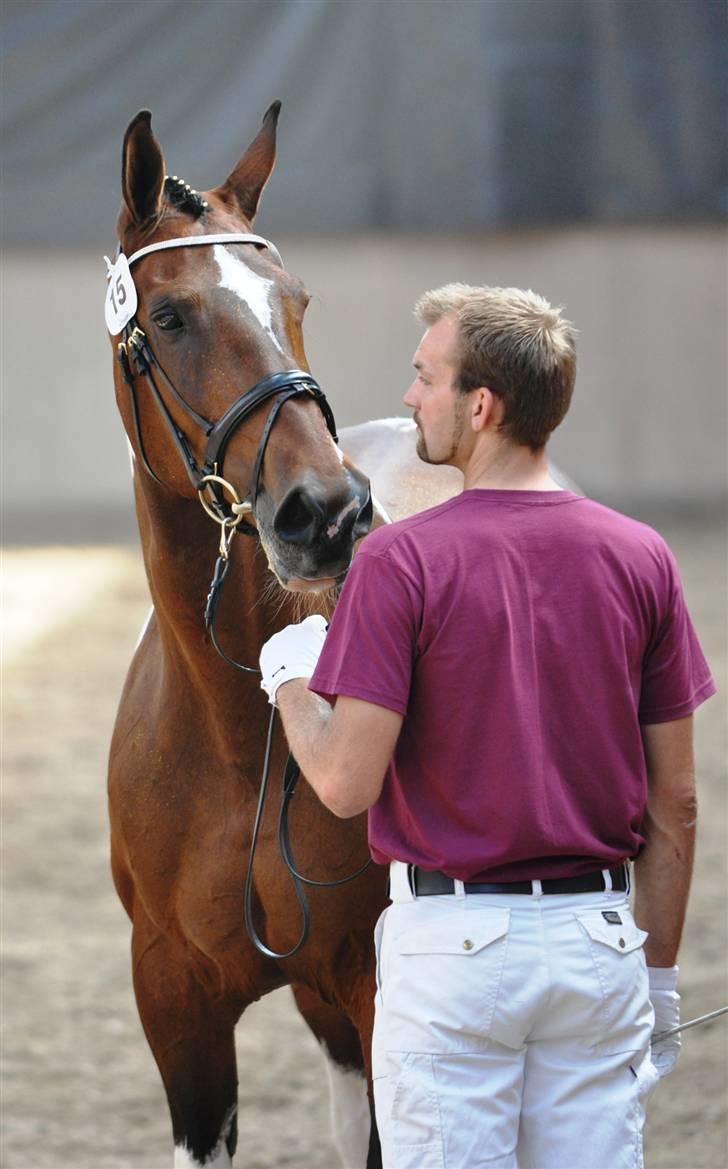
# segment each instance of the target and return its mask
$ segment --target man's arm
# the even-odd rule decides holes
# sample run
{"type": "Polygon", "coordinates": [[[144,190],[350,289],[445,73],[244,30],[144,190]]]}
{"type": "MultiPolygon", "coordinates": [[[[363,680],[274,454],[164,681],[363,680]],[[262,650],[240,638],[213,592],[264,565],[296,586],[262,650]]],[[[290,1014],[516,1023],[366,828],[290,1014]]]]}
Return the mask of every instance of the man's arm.
{"type": "Polygon", "coordinates": [[[387,767],[394,751],[403,719],[399,713],[365,701],[340,695],[334,708],[308,688],[307,679],[298,678],[281,685],[276,696],[288,742],[304,776],[326,807],[340,818],[348,818],[367,810],[379,797],[387,767]]]}
{"type": "Polygon", "coordinates": [[[648,798],[645,825],[646,843],[635,864],[635,918],[639,926],[649,932],[645,951],[648,967],[671,967],[675,965],[685,917],[692,873],[697,806],[693,744],[693,715],[675,721],[643,726],[642,731],[648,777],[648,798]]]}

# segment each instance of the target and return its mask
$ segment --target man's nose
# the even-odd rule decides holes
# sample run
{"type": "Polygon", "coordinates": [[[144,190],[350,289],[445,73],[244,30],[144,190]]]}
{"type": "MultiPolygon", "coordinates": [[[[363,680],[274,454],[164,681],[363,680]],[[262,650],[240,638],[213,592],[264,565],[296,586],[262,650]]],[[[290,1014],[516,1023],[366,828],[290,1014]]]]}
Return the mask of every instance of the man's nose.
{"type": "Polygon", "coordinates": [[[415,408],[417,404],[417,400],[415,392],[415,383],[413,380],[403,397],[403,402],[407,407],[415,408]]]}

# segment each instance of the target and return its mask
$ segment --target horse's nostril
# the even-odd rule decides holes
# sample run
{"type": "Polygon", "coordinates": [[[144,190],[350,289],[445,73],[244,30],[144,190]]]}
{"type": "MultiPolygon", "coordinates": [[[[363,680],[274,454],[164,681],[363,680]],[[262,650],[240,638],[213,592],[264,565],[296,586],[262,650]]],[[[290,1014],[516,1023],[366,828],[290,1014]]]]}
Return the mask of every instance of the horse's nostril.
{"type": "Polygon", "coordinates": [[[356,493],[345,492],[335,497],[329,497],[308,487],[299,487],[291,490],[278,507],[273,520],[274,531],[280,539],[290,544],[313,545],[320,542],[331,550],[335,547],[343,548],[347,543],[368,532],[371,522],[371,498],[368,492],[364,504],[356,493]]]}
{"type": "Polygon", "coordinates": [[[277,510],[273,523],[274,529],[279,538],[290,543],[308,543],[312,541],[325,520],[325,510],[314,497],[303,489],[294,489],[288,495],[277,510]]]}

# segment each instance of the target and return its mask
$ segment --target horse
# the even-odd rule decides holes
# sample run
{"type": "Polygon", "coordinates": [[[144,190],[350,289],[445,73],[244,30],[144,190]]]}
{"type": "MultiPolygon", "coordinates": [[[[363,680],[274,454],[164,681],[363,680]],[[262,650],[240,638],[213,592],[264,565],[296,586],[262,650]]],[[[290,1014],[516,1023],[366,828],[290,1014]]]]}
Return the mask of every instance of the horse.
{"type": "MultiPolygon", "coordinates": [[[[261,953],[244,930],[243,890],[265,750],[269,708],[253,674],[231,668],[230,659],[255,668],[265,638],[312,607],[328,614],[359,540],[386,515],[371,499],[368,479],[344,449],[380,468],[383,494],[398,515],[436,502],[458,489],[454,479],[424,471],[413,454],[413,425],[402,420],[354,426],[337,446],[332,414],[307,365],[301,328],[308,297],[304,284],[285,270],[273,244],[251,232],[263,189],[274,167],[279,103],[271,105],[259,131],[222,186],[200,194],[167,173],[148,110],[129,123],[122,150],[122,204],[117,224],[118,256],[108,263],[107,321],[112,337],[116,399],[131,450],[135,506],[153,609],[128,670],[109,751],[109,806],[113,881],[131,923],[133,986],[142,1026],[163,1081],[171,1116],[175,1166],[230,1167],[238,1140],[235,1026],[248,1005],[279,986],[290,985],[299,1011],[330,1061],[336,1136],[345,1166],[375,1169],[381,1162],[372,1105],[370,1056],[375,968],[372,930],[386,902],[384,869],[372,865],[352,884],[311,891],[311,937],[294,955],[281,959],[298,935],[298,907],[279,857],[273,800],[264,809],[252,875],[252,910],[270,951],[261,953]],[[214,591],[217,653],[202,615],[214,591]],[[208,583],[217,555],[226,579],[224,595],[208,583]]],[[[359,867],[367,854],[365,821],[338,821],[302,782],[296,792],[292,829],[298,868],[315,879],[337,880],[359,867]]],[[[272,742],[273,773],[284,766],[287,748],[280,734],[272,742]]]]}

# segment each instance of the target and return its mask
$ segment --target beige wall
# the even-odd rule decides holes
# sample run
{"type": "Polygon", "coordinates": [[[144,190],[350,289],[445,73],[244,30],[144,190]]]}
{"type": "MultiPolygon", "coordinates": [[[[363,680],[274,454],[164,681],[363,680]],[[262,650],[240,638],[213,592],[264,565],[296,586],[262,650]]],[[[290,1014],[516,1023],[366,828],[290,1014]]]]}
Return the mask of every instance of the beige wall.
{"type": "MultiPolygon", "coordinates": [[[[308,240],[276,238],[288,268],[302,276],[315,296],[307,315],[307,349],[311,366],[333,404],[339,425],[405,411],[399,402],[410,376],[410,359],[419,334],[410,309],[419,292],[450,280],[530,286],[564,306],[580,330],[578,390],[569,416],[552,443],[554,458],[591,494],[613,501],[713,507],[726,488],[727,292],[725,230],[705,228],[543,230],[494,236],[409,237],[376,235],[308,240]]],[[[3,396],[3,488],[6,538],[47,538],[54,524],[57,535],[100,537],[95,525],[103,515],[128,515],[131,507],[125,446],[113,399],[110,343],[103,324],[104,265],[97,252],[6,253],[3,262],[2,388],[3,396]]]]}

